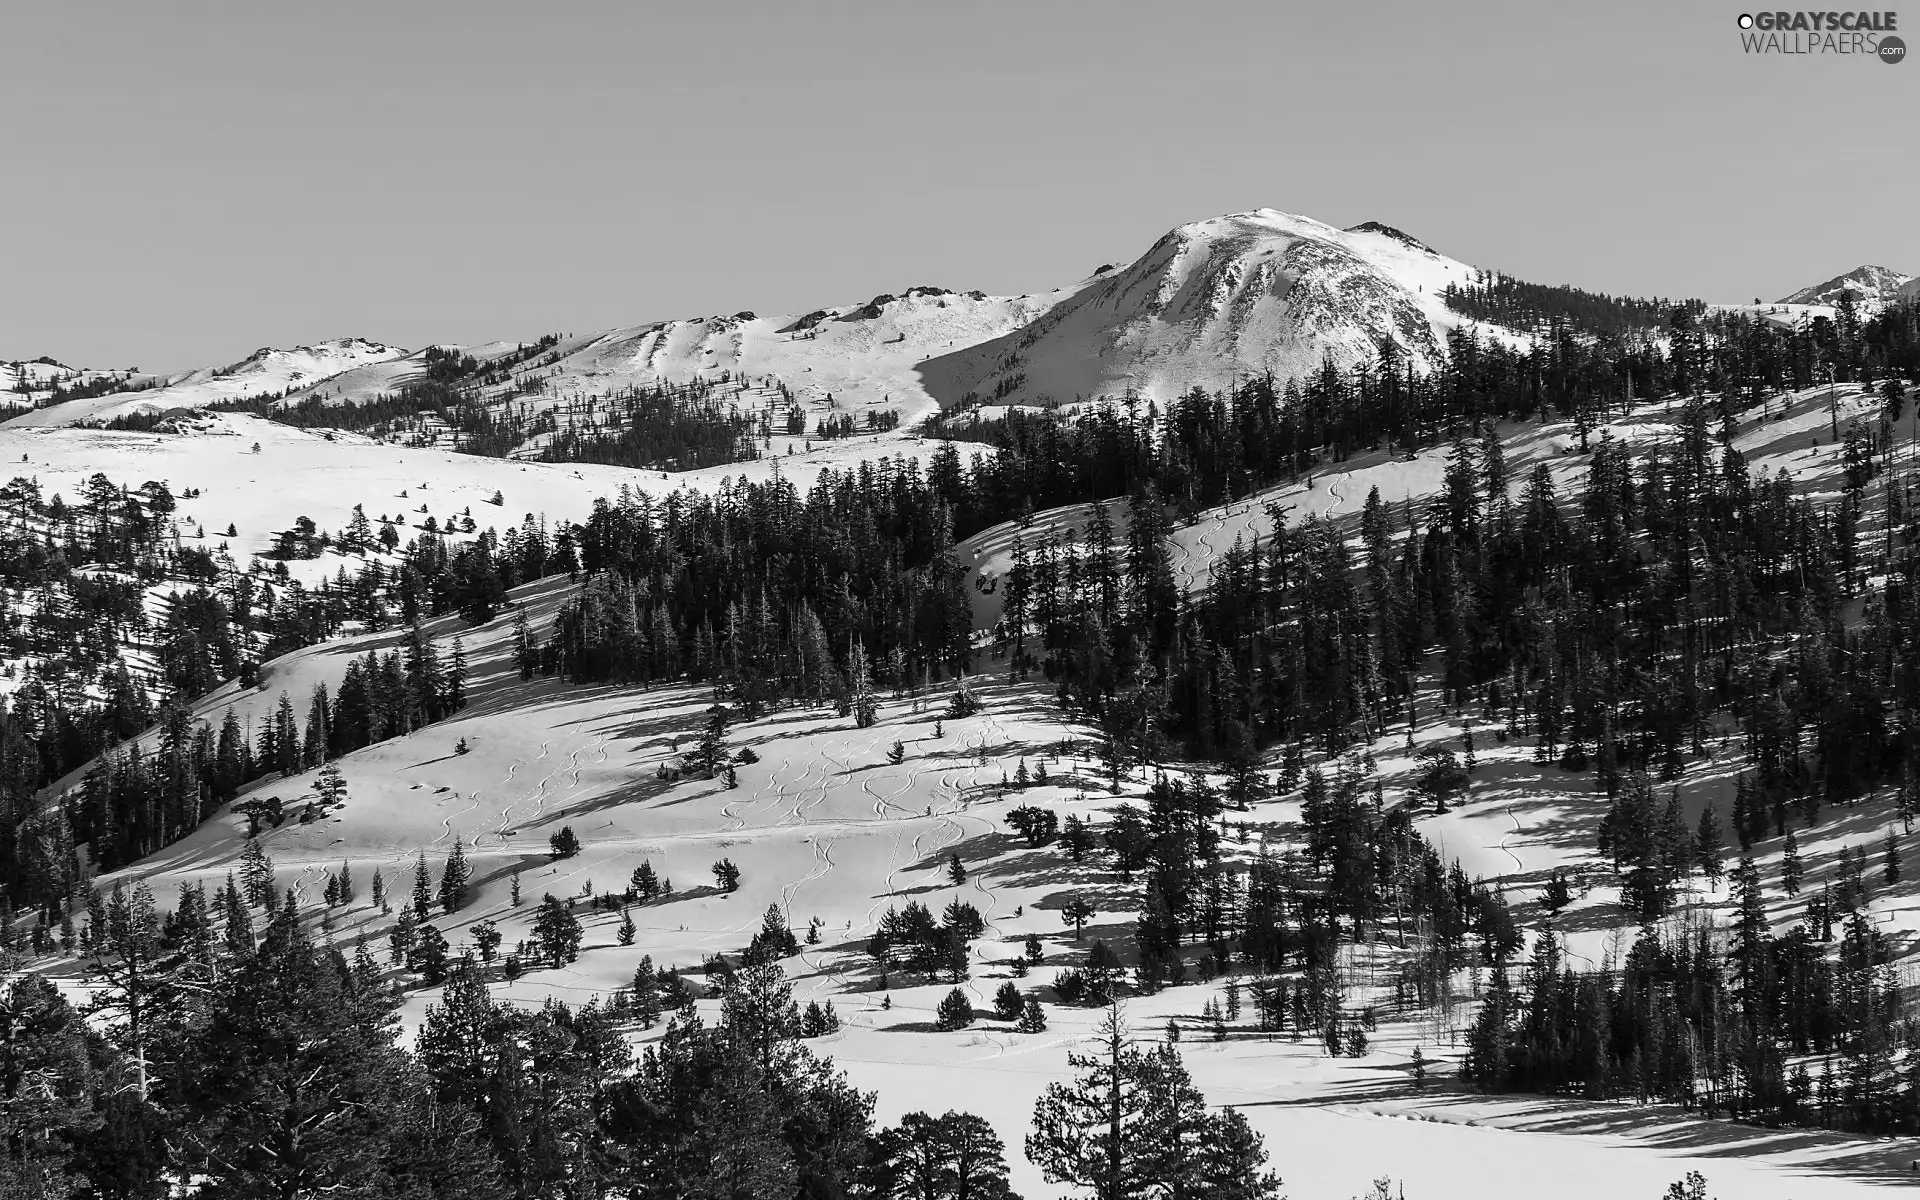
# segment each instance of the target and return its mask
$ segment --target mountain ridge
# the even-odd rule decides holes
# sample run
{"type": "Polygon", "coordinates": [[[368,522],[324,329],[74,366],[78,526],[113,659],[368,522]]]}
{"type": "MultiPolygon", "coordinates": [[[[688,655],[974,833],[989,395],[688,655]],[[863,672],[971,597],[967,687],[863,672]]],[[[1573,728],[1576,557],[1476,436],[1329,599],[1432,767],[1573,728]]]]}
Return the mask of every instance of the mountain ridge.
{"type": "Polygon", "coordinates": [[[1883,266],[1864,264],[1818,284],[1802,288],[1774,302],[1780,304],[1834,304],[1844,292],[1854,292],[1864,301],[1876,308],[1892,302],[1904,292],[1912,294],[1915,277],[1883,266]]]}

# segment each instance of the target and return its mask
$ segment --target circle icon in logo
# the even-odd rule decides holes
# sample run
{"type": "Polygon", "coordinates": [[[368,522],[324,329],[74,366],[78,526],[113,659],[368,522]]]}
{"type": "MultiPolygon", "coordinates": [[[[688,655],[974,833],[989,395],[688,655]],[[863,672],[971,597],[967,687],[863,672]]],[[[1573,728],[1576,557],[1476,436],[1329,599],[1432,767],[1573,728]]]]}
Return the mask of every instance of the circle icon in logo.
{"type": "Polygon", "coordinates": [[[1906,47],[1904,42],[1899,36],[1889,36],[1880,40],[1877,51],[1879,57],[1882,62],[1893,64],[1903,61],[1906,53],[1906,47]]]}
{"type": "Polygon", "coordinates": [[[1754,22],[1754,18],[1749,14],[1741,14],[1737,20],[1738,27],[1744,30],[1753,28],[1754,22]]]}

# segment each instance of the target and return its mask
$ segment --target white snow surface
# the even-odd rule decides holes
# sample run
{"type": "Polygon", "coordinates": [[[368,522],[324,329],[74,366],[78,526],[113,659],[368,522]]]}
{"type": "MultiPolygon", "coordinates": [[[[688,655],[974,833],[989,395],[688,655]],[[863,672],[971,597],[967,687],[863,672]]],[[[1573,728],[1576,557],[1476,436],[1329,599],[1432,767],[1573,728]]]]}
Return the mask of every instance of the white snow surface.
{"type": "Polygon", "coordinates": [[[304,387],[360,365],[400,358],[406,351],[360,338],[342,338],[289,349],[260,348],[244,359],[223,367],[198,369],[152,379],[157,386],[136,392],[118,392],[64,403],[17,416],[6,424],[22,427],[56,427],[100,421],[135,412],[162,412],[172,409],[196,409],[221,401],[247,398],[304,387]]]}
{"type": "Polygon", "coordinates": [[[1272,209],[1262,209],[1184,225],[1170,232],[1130,266],[1097,276],[1019,332],[931,362],[925,372],[943,398],[973,393],[983,401],[1006,398],[1025,403],[1064,403],[1129,393],[1161,399],[1196,385],[1223,389],[1236,377],[1269,372],[1282,379],[1309,374],[1329,358],[1340,367],[1372,358],[1387,340],[1420,370],[1441,361],[1448,330],[1475,325],[1440,300],[1445,285],[1472,283],[1476,270],[1380,225],[1345,230],[1272,209]]]}

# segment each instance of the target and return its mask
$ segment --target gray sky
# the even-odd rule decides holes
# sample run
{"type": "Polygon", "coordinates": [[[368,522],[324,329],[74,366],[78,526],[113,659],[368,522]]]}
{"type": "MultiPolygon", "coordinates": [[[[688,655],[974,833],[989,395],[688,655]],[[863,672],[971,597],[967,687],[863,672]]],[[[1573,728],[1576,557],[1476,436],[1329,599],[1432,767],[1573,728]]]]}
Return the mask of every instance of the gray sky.
{"type": "Polygon", "coordinates": [[[1738,46],[1739,3],[1057,3],[644,2],[240,4],[100,0],[10,7],[0,89],[0,357],[50,355],[78,365],[169,369],[235,360],[257,347],[356,335],[407,345],[534,336],[724,311],[794,312],[921,284],[1007,293],[1048,289],[1140,253],[1174,224],[1267,205],[1342,225],[1380,219],[1462,259],[1534,280],[1639,294],[1768,300],[1866,261],[1920,273],[1920,156],[1912,151],[1920,65],[1835,57],[1747,57],[1738,46]]]}

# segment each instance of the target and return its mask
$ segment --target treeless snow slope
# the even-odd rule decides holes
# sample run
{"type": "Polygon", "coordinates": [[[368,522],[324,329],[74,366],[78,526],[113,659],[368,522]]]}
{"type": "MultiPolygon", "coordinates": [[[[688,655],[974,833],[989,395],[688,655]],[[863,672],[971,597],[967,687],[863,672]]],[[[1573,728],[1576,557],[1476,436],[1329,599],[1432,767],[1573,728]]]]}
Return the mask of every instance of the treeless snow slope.
{"type": "MultiPolygon", "coordinates": [[[[809,429],[823,416],[849,415],[863,421],[865,413],[895,409],[908,426],[939,408],[916,368],[931,357],[1002,335],[1050,308],[1073,289],[1010,298],[916,286],[903,294],[801,314],[762,317],[747,313],[668,320],[583,334],[564,334],[557,345],[514,369],[514,380],[484,389],[485,395],[538,409],[578,396],[605,396],[633,387],[729,376],[784,384],[810,416],[809,429]]],[[[290,395],[289,404],[314,395],[329,402],[360,403],[392,392],[425,365],[419,355],[357,367],[290,395]]],[[[515,342],[456,348],[485,362],[516,351],[515,342]]]]}
{"type": "Polygon", "coordinates": [[[1184,225],[1170,232],[1130,266],[1100,276],[1016,333],[930,362],[925,370],[937,395],[952,404],[969,391],[981,398],[1064,403],[1130,392],[1162,399],[1196,385],[1226,388],[1234,376],[1270,372],[1282,379],[1308,374],[1329,358],[1342,367],[1373,356],[1388,341],[1418,370],[1441,361],[1447,331],[1475,323],[1445,307],[1439,293],[1449,283],[1469,283],[1476,271],[1382,225],[1343,230],[1268,208],[1184,225]]]}
{"type": "Polygon", "coordinates": [[[898,409],[908,425],[939,409],[917,370],[926,359],[1002,335],[1047,310],[1068,292],[1005,298],[915,288],[907,294],[800,316],[775,317],[719,316],[664,322],[606,333],[560,360],[556,388],[561,391],[601,392],[662,379],[681,381],[724,371],[783,382],[805,407],[837,414],[898,409]]]}

